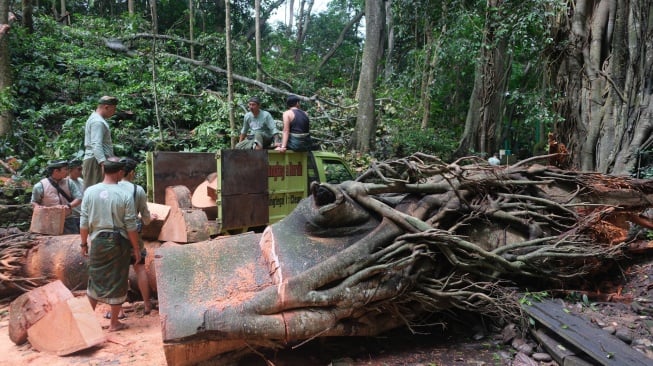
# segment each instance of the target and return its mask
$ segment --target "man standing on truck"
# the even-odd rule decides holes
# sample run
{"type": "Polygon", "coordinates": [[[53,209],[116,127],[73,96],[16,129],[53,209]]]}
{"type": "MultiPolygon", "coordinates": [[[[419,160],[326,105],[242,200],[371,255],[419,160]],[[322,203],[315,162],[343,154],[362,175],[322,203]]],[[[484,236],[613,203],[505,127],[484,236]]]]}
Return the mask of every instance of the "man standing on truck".
{"type": "Polygon", "coordinates": [[[117,97],[108,96],[104,96],[99,99],[97,108],[90,116],[85,124],[84,139],[85,150],[83,162],[84,190],[93,185],[102,181],[103,177],[102,167],[107,158],[114,155],[110,129],[106,120],[115,114],[118,102],[117,97]]]}
{"type": "Polygon", "coordinates": [[[312,147],[312,142],[309,130],[309,118],[305,111],[300,109],[300,98],[295,95],[289,95],[286,101],[286,104],[289,109],[283,113],[283,124],[282,141],[281,146],[277,147],[276,150],[285,151],[288,149],[295,151],[310,151],[312,147]]]}
{"type": "Polygon", "coordinates": [[[266,149],[272,147],[275,136],[279,134],[275,122],[269,112],[260,109],[260,99],[255,96],[249,99],[248,104],[250,111],[245,114],[238,144],[236,146],[237,149],[266,149]]]}

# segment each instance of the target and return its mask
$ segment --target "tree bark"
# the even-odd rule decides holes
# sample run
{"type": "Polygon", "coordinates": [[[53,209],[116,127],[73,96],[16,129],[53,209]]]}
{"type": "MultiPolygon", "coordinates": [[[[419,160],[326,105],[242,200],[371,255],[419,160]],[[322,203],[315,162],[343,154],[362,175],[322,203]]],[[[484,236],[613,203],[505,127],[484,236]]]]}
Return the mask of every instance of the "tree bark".
{"type": "MultiPolygon", "coordinates": [[[[226,51],[227,73],[228,100],[229,110],[229,122],[231,133],[230,132],[231,140],[231,148],[234,148],[237,142],[235,119],[233,107],[234,98],[233,87],[233,72],[232,67],[231,44],[231,30],[230,5],[229,0],[225,0],[225,23],[226,51]]],[[[257,71],[259,68],[257,65],[257,71]]]]}
{"type": "MultiPolygon", "coordinates": [[[[11,128],[13,117],[9,101],[11,100],[12,80],[11,76],[10,59],[11,57],[8,38],[7,34],[0,34],[0,119],[0,137],[8,134],[11,128]]],[[[9,24],[8,20],[9,12],[9,0],[0,0],[0,26],[9,24]]]]}
{"type": "Polygon", "coordinates": [[[310,17],[314,1],[315,0],[301,0],[300,3],[300,12],[297,29],[297,34],[295,52],[295,63],[301,62],[303,45],[308,29],[310,22],[310,17]],[[309,2],[305,11],[305,1],[309,2]]]}
{"type": "Polygon", "coordinates": [[[359,105],[356,124],[351,144],[352,148],[361,153],[368,153],[373,146],[373,141],[376,127],[375,110],[375,88],[379,59],[382,48],[382,35],[385,22],[384,9],[384,1],[372,0],[365,0],[366,36],[362,59],[362,63],[357,91],[359,101],[359,105]]]}
{"type": "Polygon", "coordinates": [[[470,100],[463,136],[454,155],[460,157],[476,152],[483,152],[490,155],[498,149],[497,137],[501,135],[501,124],[504,105],[503,101],[509,70],[510,60],[506,52],[507,48],[506,35],[500,35],[496,33],[497,28],[496,19],[492,20],[493,8],[501,8],[504,0],[488,0],[483,42],[481,46],[479,64],[476,71],[473,91],[470,100]]]}
{"type": "Polygon", "coordinates": [[[34,28],[33,21],[33,7],[32,0],[22,0],[22,26],[27,29],[29,33],[33,33],[34,28]]]}
{"type": "Polygon", "coordinates": [[[191,59],[195,59],[194,52],[194,43],[193,45],[194,37],[194,10],[193,1],[195,0],[190,0],[188,1],[189,7],[189,38],[191,42],[190,45],[190,57],[191,59]]]}
{"type": "Polygon", "coordinates": [[[155,35],[158,34],[158,14],[157,9],[156,0],[149,0],[150,12],[151,10],[152,26],[153,32],[155,35]]]}
{"type": "Polygon", "coordinates": [[[653,109],[650,82],[653,71],[653,29],[650,25],[653,20],[653,2],[646,0],[637,0],[625,2],[576,0],[559,19],[554,37],[567,47],[548,55],[550,70],[555,85],[563,92],[558,111],[565,121],[554,127],[559,141],[566,144],[571,153],[572,163],[575,168],[617,174],[628,174],[636,170],[640,151],[651,143],[653,127],[653,109]]]}
{"type": "Polygon", "coordinates": [[[260,15],[260,0],[255,0],[255,35],[256,63],[257,67],[256,68],[256,80],[260,82],[262,79],[261,64],[262,66],[261,53],[261,38],[260,15]]]}
{"type": "Polygon", "coordinates": [[[289,10],[287,22],[286,37],[288,37],[289,38],[292,34],[293,25],[294,21],[294,0],[289,0],[288,10],[289,8],[289,10]]]}
{"type": "Polygon", "coordinates": [[[390,81],[393,71],[393,64],[392,60],[394,48],[394,30],[392,6],[392,0],[387,0],[386,5],[386,26],[388,35],[387,36],[387,44],[386,59],[384,73],[384,78],[386,81],[390,81]]]}

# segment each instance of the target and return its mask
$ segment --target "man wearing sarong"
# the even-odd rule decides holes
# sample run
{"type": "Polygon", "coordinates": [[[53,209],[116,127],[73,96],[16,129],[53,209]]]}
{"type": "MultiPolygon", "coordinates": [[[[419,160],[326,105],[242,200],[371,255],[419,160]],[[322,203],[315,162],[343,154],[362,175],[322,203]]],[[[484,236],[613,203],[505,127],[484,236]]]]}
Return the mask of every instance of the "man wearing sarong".
{"type": "Polygon", "coordinates": [[[133,197],[118,185],[123,176],[124,162],[119,162],[117,157],[110,157],[104,164],[104,177],[102,182],[89,187],[85,190],[82,205],[80,221],[80,233],[82,254],[89,257],[89,279],[87,289],[87,295],[94,310],[99,301],[110,305],[111,313],[109,331],[113,332],[127,328],[126,324],[120,322],[118,318],[122,304],[127,298],[129,268],[132,251],[136,261],[140,263],[140,255],[137,228],[137,220],[133,197]]]}

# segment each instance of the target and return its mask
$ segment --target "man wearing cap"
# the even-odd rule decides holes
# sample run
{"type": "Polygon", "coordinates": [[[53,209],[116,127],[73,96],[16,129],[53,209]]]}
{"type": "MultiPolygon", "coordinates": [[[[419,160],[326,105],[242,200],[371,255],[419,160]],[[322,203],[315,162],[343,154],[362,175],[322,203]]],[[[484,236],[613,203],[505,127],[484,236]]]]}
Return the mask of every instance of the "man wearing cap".
{"type": "Polygon", "coordinates": [[[99,301],[110,305],[111,310],[109,331],[113,332],[127,328],[126,324],[120,322],[118,317],[123,303],[127,297],[130,258],[133,254],[135,262],[140,262],[141,258],[138,240],[136,212],[132,196],[117,184],[122,178],[125,164],[116,157],[109,157],[104,163],[104,174],[103,181],[87,188],[84,193],[82,204],[80,224],[81,254],[89,257],[88,266],[89,281],[87,287],[87,295],[94,310],[99,301]]]}
{"type": "Polygon", "coordinates": [[[305,111],[300,109],[300,100],[298,96],[294,95],[289,95],[286,101],[286,104],[289,109],[283,113],[283,129],[281,146],[277,147],[276,150],[285,151],[288,149],[295,151],[309,151],[312,147],[312,140],[310,134],[309,118],[305,111]]]}
{"type": "MultiPolygon", "coordinates": [[[[82,196],[83,195],[84,189],[84,182],[82,178],[82,161],[79,159],[73,159],[68,162],[68,184],[71,186],[75,186],[82,196]]],[[[79,223],[81,212],[81,204],[72,208],[72,212],[71,216],[75,219],[76,223],[76,232],[74,233],[79,233],[79,223]]]]}
{"type": "Polygon", "coordinates": [[[109,125],[106,120],[115,114],[118,102],[117,97],[108,96],[104,96],[99,99],[97,108],[90,116],[85,125],[85,131],[84,139],[85,151],[83,159],[83,163],[84,189],[103,180],[102,171],[102,166],[109,156],[114,156],[113,147],[109,125]]]}
{"type": "Polygon", "coordinates": [[[260,99],[255,96],[249,99],[248,104],[250,111],[245,114],[238,144],[236,146],[237,149],[262,149],[272,147],[274,137],[279,134],[276,124],[269,112],[260,109],[260,99]]]}
{"type": "Polygon", "coordinates": [[[76,186],[70,185],[67,178],[68,172],[68,160],[58,160],[50,163],[46,169],[46,177],[42,179],[33,186],[31,201],[33,208],[41,206],[48,207],[60,207],[65,210],[66,215],[63,234],[72,234],[79,233],[79,228],[77,224],[77,220],[72,216],[72,209],[80,205],[82,198],[82,193],[78,190],[76,186]]]}

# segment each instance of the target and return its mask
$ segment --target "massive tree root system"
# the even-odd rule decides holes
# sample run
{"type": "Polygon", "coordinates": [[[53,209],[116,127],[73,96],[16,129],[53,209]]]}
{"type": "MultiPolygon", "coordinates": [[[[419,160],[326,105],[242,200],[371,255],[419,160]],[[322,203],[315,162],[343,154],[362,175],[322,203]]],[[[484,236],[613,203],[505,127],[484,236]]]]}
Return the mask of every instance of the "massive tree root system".
{"type": "Polygon", "coordinates": [[[312,194],[287,218],[267,229],[260,240],[261,262],[270,272],[270,283],[257,288],[240,301],[225,295],[199,307],[203,313],[193,332],[174,332],[174,314],[170,313],[164,340],[170,344],[207,340],[241,340],[232,349],[241,349],[247,346],[296,343],[317,337],[336,335],[372,335],[402,325],[413,327],[438,321],[437,315],[456,311],[475,312],[500,322],[521,320],[518,293],[525,289],[572,288],[605,271],[606,266],[628,255],[628,221],[648,225],[650,221],[638,215],[650,206],[648,195],[653,192],[650,182],[593,173],[567,171],[534,163],[550,157],[544,156],[503,167],[494,167],[472,157],[447,164],[434,157],[418,154],[404,159],[375,164],[356,181],[337,185],[321,184],[312,186],[312,194]]]}

